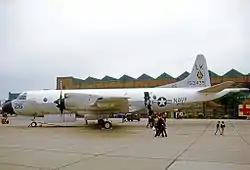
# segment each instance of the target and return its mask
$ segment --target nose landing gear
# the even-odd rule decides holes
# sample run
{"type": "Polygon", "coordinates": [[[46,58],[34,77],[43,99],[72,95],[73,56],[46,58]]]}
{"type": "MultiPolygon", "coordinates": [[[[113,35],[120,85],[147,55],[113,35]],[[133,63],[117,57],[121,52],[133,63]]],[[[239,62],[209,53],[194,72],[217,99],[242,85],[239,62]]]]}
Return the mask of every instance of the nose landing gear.
{"type": "Polygon", "coordinates": [[[41,122],[36,122],[35,120],[36,114],[35,114],[33,119],[30,119],[33,121],[27,126],[30,127],[37,127],[38,123],[40,123],[40,126],[42,126],[42,123],[41,122]]]}

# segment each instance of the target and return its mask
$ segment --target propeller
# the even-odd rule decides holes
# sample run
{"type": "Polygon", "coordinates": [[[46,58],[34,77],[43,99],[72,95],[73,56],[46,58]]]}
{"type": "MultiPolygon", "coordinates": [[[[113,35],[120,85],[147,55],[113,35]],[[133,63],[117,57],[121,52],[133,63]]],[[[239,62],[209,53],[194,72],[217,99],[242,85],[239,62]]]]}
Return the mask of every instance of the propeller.
{"type": "Polygon", "coordinates": [[[62,92],[63,88],[62,85],[62,81],[60,81],[60,94],[59,99],[58,99],[55,101],[53,102],[58,105],[55,106],[58,107],[60,111],[60,112],[62,115],[65,108],[65,98],[63,98],[62,92]]]}
{"type": "Polygon", "coordinates": [[[145,107],[147,108],[148,112],[148,116],[152,116],[154,112],[153,111],[150,99],[150,96],[148,92],[144,92],[144,97],[145,107]]]}

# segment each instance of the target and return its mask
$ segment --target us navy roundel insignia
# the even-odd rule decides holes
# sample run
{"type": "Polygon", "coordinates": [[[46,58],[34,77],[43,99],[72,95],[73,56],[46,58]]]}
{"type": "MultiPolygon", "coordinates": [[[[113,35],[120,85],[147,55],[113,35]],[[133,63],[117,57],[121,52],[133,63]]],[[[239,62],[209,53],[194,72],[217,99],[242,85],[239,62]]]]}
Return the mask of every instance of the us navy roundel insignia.
{"type": "Polygon", "coordinates": [[[163,107],[166,106],[167,102],[167,99],[164,97],[160,97],[159,96],[158,101],[157,103],[159,107],[163,107]]]}
{"type": "Polygon", "coordinates": [[[45,102],[49,101],[48,100],[46,97],[42,100],[45,102]]]}

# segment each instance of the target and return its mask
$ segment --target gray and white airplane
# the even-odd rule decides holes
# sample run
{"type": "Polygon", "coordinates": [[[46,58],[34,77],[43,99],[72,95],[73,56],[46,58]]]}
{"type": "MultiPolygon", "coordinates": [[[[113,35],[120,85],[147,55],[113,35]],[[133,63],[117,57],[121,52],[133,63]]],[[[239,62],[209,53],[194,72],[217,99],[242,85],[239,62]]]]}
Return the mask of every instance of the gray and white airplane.
{"type": "Polygon", "coordinates": [[[25,115],[36,116],[50,114],[66,113],[64,111],[74,112],[79,115],[84,116],[85,120],[97,120],[104,128],[108,129],[112,127],[111,123],[108,119],[110,113],[130,113],[147,109],[146,108],[148,103],[152,104],[150,108],[155,112],[163,112],[184,106],[193,103],[214,100],[232,92],[237,92],[250,89],[244,88],[228,88],[235,82],[229,81],[217,85],[211,86],[209,74],[205,58],[203,55],[197,55],[192,71],[188,77],[178,82],[157,87],[151,88],[133,88],[111,89],[83,89],[61,90],[46,90],[26,91],[22,93],[13,101],[5,103],[2,107],[3,112],[14,113],[18,115],[25,115]]]}

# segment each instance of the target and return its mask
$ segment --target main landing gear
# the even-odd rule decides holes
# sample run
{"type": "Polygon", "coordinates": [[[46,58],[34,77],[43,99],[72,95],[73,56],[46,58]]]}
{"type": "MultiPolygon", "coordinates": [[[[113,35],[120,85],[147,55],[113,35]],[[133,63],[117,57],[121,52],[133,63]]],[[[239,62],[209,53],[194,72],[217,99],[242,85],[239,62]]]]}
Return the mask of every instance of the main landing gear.
{"type": "Polygon", "coordinates": [[[102,119],[99,119],[98,122],[98,124],[102,126],[103,128],[107,129],[111,129],[112,127],[112,123],[111,122],[106,120],[106,121],[102,119]]]}

